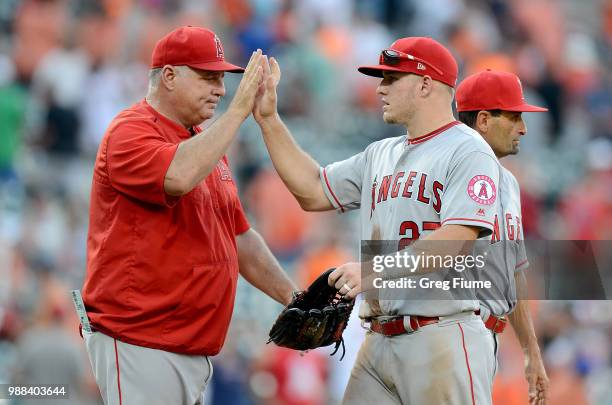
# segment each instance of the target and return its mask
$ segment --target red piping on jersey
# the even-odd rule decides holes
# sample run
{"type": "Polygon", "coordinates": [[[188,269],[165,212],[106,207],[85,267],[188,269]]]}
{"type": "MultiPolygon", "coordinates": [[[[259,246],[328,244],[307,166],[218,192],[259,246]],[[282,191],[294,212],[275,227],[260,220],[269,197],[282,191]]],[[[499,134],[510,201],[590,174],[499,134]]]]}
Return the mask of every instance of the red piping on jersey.
{"type": "Polygon", "coordinates": [[[345,211],[343,207],[340,203],[338,199],[331,188],[326,174],[326,170],[324,167],[323,172],[324,178],[329,191],[342,212],[344,212],[345,211]]]}
{"type": "Polygon", "coordinates": [[[410,144],[416,144],[424,142],[440,134],[450,128],[461,123],[460,121],[453,121],[429,133],[416,138],[407,138],[407,143],[410,144]]]}
{"type": "Polygon", "coordinates": [[[464,353],[469,377],[470,383],[471,396],[472,404],[475,405],[474,389],[473,384],[472,376],[469,362],[468,355],[465,344],[465,339],[463,330],[460,323],[459,325],[459,323],[457,324],[460,330],[462,338],[462,344],[464,353]]]}
{"type": "Polygon", "coordinates": [[[484,220],[467,218],[449,218],[441,222],[442,225],[446,222],[453,220],[461,220],[468,221],[481,222],[489,225],[494,226],[493,223],[484,220]]]}
{"type": "Polygon", "coordinates": [[[118,389],[119,399],[119,404],[122,405],[122,397],[120,383],[120,373],[118,356],[117,341],[118,340],[114,339],[115,356],[116,360],[117,378],[118,389]]]}
{"type": "Polygon", "coordinates": [[[518,269],[519,268],[528,262],[528,259],[526,259],[524,260],[515,266],[515,269],[518,269]]]}

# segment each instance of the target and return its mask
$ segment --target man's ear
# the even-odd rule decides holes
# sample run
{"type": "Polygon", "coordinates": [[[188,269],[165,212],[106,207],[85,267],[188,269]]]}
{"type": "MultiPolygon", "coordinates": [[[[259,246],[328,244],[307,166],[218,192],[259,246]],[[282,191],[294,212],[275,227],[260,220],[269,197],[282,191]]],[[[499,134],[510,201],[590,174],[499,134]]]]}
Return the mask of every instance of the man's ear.
{"type": "Polygon", "coordinates": [[[161,84],[168,90],[173,90],[176,86],[176,78],[179,74],[178,69],[176,66],[169,65],[165,65],[162,69],[161,76],[161,84]]]}
{"type": "Polygon", "coordinates": [[[426,75],[422,76],[421,83],[420,92],[423,97],[426,97],[433,92],[434,86],[434,84],[433,80],[430,76],[426,75]]]}
{"type": "Polygon", "coordinates": [[[488,111],[482,110],[478,112],[476,119],[476,126],[479,132],[487,134],[489,127],[491,123],[491,115],[488,111]]]}

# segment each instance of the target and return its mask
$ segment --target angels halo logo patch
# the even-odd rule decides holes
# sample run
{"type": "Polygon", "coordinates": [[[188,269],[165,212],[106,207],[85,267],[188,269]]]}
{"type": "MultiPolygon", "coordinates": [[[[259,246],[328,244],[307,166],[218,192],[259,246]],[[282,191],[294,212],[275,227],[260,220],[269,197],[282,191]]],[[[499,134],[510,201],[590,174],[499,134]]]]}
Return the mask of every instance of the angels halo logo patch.
{"type": "Polygon", "coordinates": [[[476,175],[469,181],[467,190],[470,197],[476,202],[483,205],[490,205],[494,203],[496,199],[496,187],[492,179],[485,175],[476,175]]]}

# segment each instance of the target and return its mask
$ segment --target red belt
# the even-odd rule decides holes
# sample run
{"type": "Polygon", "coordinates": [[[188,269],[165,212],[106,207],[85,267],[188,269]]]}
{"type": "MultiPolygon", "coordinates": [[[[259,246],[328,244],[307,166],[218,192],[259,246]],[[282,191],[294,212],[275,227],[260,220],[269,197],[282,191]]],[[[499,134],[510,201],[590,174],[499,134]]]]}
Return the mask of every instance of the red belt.
{"type": "MultiPolygon", "coordinates": [[[[411,330],[407,330],[404,324],[404,317],[397,317],[384,320],[373,319],[370,324],[370,329],[375,332],[388,336],[395,336],[416,331],[421,327],[439,322],[439,317],[413,316],[408,316],[411,330]]],[[[488,319],[484,322],[486,328],[497,334],[502,333],[505,329],[508,322],[506,318],[490,315],[488,319]]],[[[480,311],[476,309],[475,314],[480,316],[480,311]]]]}
{"type": "Polygon", "coordinates": [[[497,317],[493,315],[490,315],[489,317],[484,323],[486,327],[495,333],[499,334],[503,332],[505,329],[508,322],[506,318],[502,317],[497,317]]]}
{"type": "MultiPolygon", "coordinates": [[[[484,323],[486,328],[493,332],[498,334],[502,333],[505,329],[508,322],[507,318],[503,317],[498,317],[492,314],[488,318],[484,323]]],[[[480,315],[480,310],[475,310],[476,315],[480,315]]]]}
{"type": "Polygon", "coordinates": [[[407,330],[404,324],[404,317],[397,317],[384,320],[373,319],[370,324],[370,329],[375,332],[388,336],[395,336],[416,331],[421,327],[439,322],[439,317],[413,316],[408,316],[411,330],[407,330]]]}

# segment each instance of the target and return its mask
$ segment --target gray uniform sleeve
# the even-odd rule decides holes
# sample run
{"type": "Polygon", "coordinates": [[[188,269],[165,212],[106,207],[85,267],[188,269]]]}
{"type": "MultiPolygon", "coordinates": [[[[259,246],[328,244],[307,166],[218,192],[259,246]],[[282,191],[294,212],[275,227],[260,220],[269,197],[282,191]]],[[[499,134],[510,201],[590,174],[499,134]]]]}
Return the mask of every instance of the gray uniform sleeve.
{"type": "Polygon", "coordinates": [[[481,151],[473,151],[459,157],[451,167],[442,197],[441,225],[451,224],[476,226],[482,228],[479,237],[491,235],[494,225],[494,216],[497,211],[499,183],[499,163],[494,157],[481,151]]]}
{"type": "Polygon", "coordinates": [[[521,219],[521,223],[517,237],[518,238],[517,259],[516,263],[515,272],[521,271],[529,267],[529,263],[526,250],[525,243],[522,221],[522,208],[520,204],[520,189],[517,183],[516,191],[517,190],[516,196],[518,199],[519,210],[519,214],[521,219]]]}
{"type": "Polygon", "coordinates": [[[344,160],[330,164],[325,167],[320,169],[320,180],[326,195],[329,200],[334,207],[341,212],[360,208],[361,202],[361,194],[363,178],[366,162],[366,155],[365,151],[344,160]]]}
{"type": "Polygon", "coordinates": [[[518,245],[517,256],[517,261],[516,263],[515,272],[518,272],[524,270],[529,267],[529,262],[527,256],[525,245],[525,241],[521,238],[518,245]]]}

